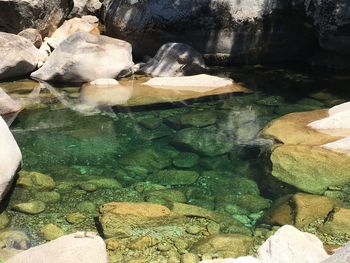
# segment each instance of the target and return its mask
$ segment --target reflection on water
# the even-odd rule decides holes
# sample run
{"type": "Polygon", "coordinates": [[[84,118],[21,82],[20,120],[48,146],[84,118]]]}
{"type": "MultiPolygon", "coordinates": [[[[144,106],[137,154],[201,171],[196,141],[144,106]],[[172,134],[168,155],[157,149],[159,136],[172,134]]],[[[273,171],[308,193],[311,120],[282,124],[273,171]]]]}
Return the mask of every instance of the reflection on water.
{"type": "MultiPolygon", "coordinates": [[[[25,103],[29,109],[21,112],[11,128],[22,150],[24,161],[23,170],[40,172],[51,176],[56,184],[54,191],[16,187],[9,201],[8,212],[12,218],[11,226],[25,230],[35,243],[44,241],[39,230],[48,223],[54,223],[67,232],[84,229],[95,230],[94,217],[98,216],[98,206],[113,201],[146,201],[166,204],[170,202],[184,202],[220,212],[241,222],[244,227],[253,228],[270,204],[273,197],[284,193],[266,194],[274,191],[273,185],[267,185],[266,172],[268,164],[261,154],[261,148],[270,146],[272,142],[258,137],[259,132],[271,120],[289,112],[317,109],[331,106],[345,98],[343,91],[350,79],[329,75],[315,76],[308,72],[296,72],[292,70],[238,68],[234,69],[215,69],[216,74],[232,77],[254,91],[254,93],[211,97],[189,103],[153,107],[111,108],[111,104],[125,104],[135,92],[130,82],[122,81],[123,87],[116,87],[102,92],[85,85],[79,93],[79,87],[53,87],[47,84],[38,85],[24,81],[0,85],[15,98],[25,103]],[[48,203],[45,211],[35,216],[11,210],[12,205],[44,198],[48,203]],[[74,213],[80,213],[83,219],[73,223],[66,219],[74,213]],[[111,96],[117,92],[119,96],[111,96]]],[[[161,93],[146,92],[154,97],[134,96],[134,102],[139,99],[151,101],[161,93]]]]}

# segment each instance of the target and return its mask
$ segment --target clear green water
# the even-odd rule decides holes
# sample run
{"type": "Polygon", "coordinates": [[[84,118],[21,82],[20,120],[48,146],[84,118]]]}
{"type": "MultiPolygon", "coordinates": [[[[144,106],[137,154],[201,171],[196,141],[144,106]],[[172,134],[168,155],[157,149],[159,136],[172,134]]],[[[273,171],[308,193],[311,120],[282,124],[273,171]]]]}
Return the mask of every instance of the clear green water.
{"type": "MultiPolygon", "coordinates": [[[[62,196],[58,202],[48,204],[45,211],[37,215],[29,215],[11,210],[14,204],[37,199],[38,192],[15,187],[9,199],[9,204],[6,209],[12,219],[10,225],[29,234],[34,244],[42,242],[40,230],[45,224],[53,223],[68,232],[79,230],[94,230],[99,205],[113,201],[152,202],[167,203],[173,201],[185,202],[224,213],[236,218],[249,227],[254,227],[258,219],[269,206],[273,199],[284,194],[290,190],[274,185],[267,180],[269,162],[261,152],[273,142],[257,139],[259,131],[270,121],[289,112],[310,110],[329,107],[347,99],[347,90],[350,85],[350,78],[345,74],[315,73],[307,69],[300,70],[275,68],[246,67],[244,68],[223,68],[213,69],[214,74],[233,78],[255,92],[250,94],[228,95],[161,107],[115,108],[114,112],[108,111],[85,115],[69,108],[69,103],[62,104],[61,99],[48,90],[41,90],[40,104],[35,104],[29,109],[21,112],[11,128],[23,154],[23,169],[27,171],[37,171],[51,176],[56,182],[56,191],[62,196]],[[226,196],[244,194],[259,196],[255,207],[236,204],[226,196]],[[67,223],[66,215],[78,211],[82,212],[87,218],[78,224],[67,223]],[[151,184],[165,185],[165,190],[160,192],[144,191],[151,184]],[[87,188],[96,186],[96,190],[87,188]],[[170,189],[178,190],[173,193],[170,189]]],[[[8,92],[18,97],[25,95],[32,90],[21,87],[21,81],[5,85],[8,92]]],[[[78,88],[72,87],[57,87],[57,90],[73,103],[77,100],[78,88]]],[[[152,189],[160,189],[160,186],[152,186],[152,189]]]]}

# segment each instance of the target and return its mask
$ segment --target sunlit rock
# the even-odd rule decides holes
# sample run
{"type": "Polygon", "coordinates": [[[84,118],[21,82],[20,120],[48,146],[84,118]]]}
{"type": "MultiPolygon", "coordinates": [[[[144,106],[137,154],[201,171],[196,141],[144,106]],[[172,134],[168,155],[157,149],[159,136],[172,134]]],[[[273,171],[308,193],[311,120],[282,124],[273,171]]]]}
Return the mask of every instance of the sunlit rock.
{"type": "Polygon", "coordinates": [[[0,142],[1,148],[0,153],[1,151],[0,158],[0,201],[5,195],[10,187],[15,175],[18,168],[21,164],[22,159],[22,155],[20,150],[15,140],[7,126],[4,120],[0,116],[0,142]]]}
{"type": "Polygon", "coordinates": [[[89,82],[101,78],[117,78],[121,71],[128,69],[133,66],[131,50],[131,45],[124,41],[103,36],[80,32],[74,34],[69,37],[58,46],[40,69],[31,74],[32,78],[37,78],[45,81],[60,82],[89,82]]]}
{"type": "Polygon", "coordinates": [[[27,39],[31,41],[36,48],[40,48],[40,47],[42,44],[42,37],[40,33],[37,29],[32,28],[28,28],[18,33],[18,35],[27,39]]]}
{"type": "Polygon", "coordinates": [[[58,262],[73,263],[79,262],[94,263],[98,262],[101,263],[106,263],[108,262],[106,250],[106,246],[102,238],[98,236],[83,236],[75,234],[63,236],[55,240],[45,244],[31,248],[18,254],[6,262],[19,263],[26,262],[30,263],[45,262],[60,263],[58,262]]]}
{"type": "Polygon", "coordinates": [[[327,259],[321,262],[322,263],[346,263],[350,261],[350,244],[348,241],[345,246],[341,248],[336,250],[334,254],[332,255],[327,259]]]}
{"type": "Polygon", "coordinates": [[[320,262],[328,257],[327,253],[323,248],[323,244],[317,237],[313,235],[308,233],[302,232],[290,225],[286,225],[281,228],[271,237],[258,249],[257,256],[258,260],[262,263],[287,263],[294,262],[311,263],[320,262]]]}
{"type": "Polygon", "coordinates": [[[99,35],[100,33],[99,29],[98,28],[98,18],[93,16],[84,16],[81,18],[73,18],[69,20],[67,20],[49,37],[45,39],[45,45],[46,43],[51,47],[49,48],[55,49],[65,40],[70,36],[75,33],[81,32],[85,33],[89,33],[99,35]]]}
{"type": "Polygon", "coordinates": [[[2,58],[0,62],[0,79],[10,78],[24,76],[29,73],[33,71],[36,67],[38,63],[39,57],[39,52],[35,47],[29,40],[17,35],[0,32],[0,54],[2,58]]]}
{"type": "Polygon", "coordinates": [[[74,5],[72,10],[69,16],[72,17],[76,16],[79,17],[86,15],[92,15],[90,14],[96,15],[102,6],[102,5],[101,1],[97,0],[74,0],[74,5]]]}
{"type": "Polygon", "coordinates": [[[32,202],[21,203],[15,204],[12,208],[16,211],[18,211],[27,214],[34,215],[42,213],[46,209],[46,205],[44,202],[40,201],[30,201],[32,202]]]}
{"type": "Polygon", "coordinates": [[[319,230],[324,233],[334,235],[349,235],[350,233],[350,221],[349,223],[350,209],[348,208],[337,208],[333,210],[329,217],[327,217],[324,223],[324,224],[319,227],[319,230]]]}
{"type": "Polygon", "coordinates": [[[167,43],[160,48],[155,56],[140,67],[139,71],[154,77],[170,77],[199,74],[205,70],[205,64],[201,54],[188,45],[180,43],[167,43]]]}

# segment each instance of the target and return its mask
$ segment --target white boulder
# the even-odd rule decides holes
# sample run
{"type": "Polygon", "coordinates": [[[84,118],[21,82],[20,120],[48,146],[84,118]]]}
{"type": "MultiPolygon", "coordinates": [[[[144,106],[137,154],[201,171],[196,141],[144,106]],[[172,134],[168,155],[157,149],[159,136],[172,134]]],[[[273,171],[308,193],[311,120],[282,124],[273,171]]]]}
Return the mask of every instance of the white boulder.
{"type": "Polygon", "coordinates": [[[1,144],[0,153],[0,200],[2,200],[5,195],[10,187],[15,175],[17,170],[21,164],[22,159],[22,155],[20,150],[18,146],[5,121],[0,116],[0,146],[1,144]]]}
{"type": "Polygon", "coordinates": [[[66,235],[45,244],[34,247],[16,255],[7,261],[9,263],[43,263],[47,262],[54,263],[75,263],[79,262],[90,263],[107,263],[108,261],[105,244],[102,238],[98,236],[88,236],[86,237],[75,234],[66,235]]]}
{"type": "Polygon", "coordinates": [[[350,102],[346,102],[341,104],[340,104],[333,107],[328,110],[328,114],[331,116],[337,114],[337,113],[345,111],[350,110],[350,102]]]}
{"type": "Polygon", "coordinates": [[[19,112],[22,108],[20,104],[12,99],[4,90],[0,88],[0,115],[2,115],[10,113],[19,112]]]}
{"type": "Polygon", "coordinates": [[[321,262],[322,263],[349,263],[350,261],[350,242],[348,242],[345,246],[339,249],[331,256],[327,259],[321,262]]]}
{"type": "Polygon", "coordinates": [[[36,67],[38,63],[38,51],[32,43],[27,39],[23,37],[17,35],[1,32],[0,33],[0,79],[3,79],[16,77],[23,76],[33,71],[36,67]]]}
{"type": "Polygon", "coordinates": [[[96,35],[88,33],[79,32],[73,34],[64,41],[55,49],[42,67],[31,74],[32,77],[46,81],[59,82],[75,82],[80,83],[93,81],[100,78],[117,78],[120,73],[127,70],[133,66],[132,55],[132,49],[130,44],[124,41],[104,36],[96,35]]]}
{"type": "Polygon", "coordinates": [[[267,239],[267,241],[258,249],[257,256],[258,260],[262,263],[289,263],[293,262],[304,263],[318,263],[323,260],[327,259],[328,256],[325,250],[324,250],[322,242],[315,236],[311,234],[300,231],[294,227],[289,225],[285,225],[278,230],[274,235],[267,239]]]}

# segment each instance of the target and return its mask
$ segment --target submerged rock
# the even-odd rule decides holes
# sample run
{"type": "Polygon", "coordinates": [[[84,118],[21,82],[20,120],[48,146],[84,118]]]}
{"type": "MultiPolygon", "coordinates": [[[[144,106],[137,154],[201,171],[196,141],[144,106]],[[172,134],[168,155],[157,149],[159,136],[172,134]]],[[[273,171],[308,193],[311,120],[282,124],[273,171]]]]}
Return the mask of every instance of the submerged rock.
{"type": "Polygon", "coordinates": [[[4,120],[0,116],[0,143],[1,147],[0,154],[0,199],[1,201],[9,189],[19,166],[21,165],[22,155],[20,150],[15,140],[6,124],[4,120]]]}
{"type": "Polygon", "coordinates": [[[161,46],[154,58],[151,59],[146,63],[141,66],[139,71],[145,73],[154,77],[171,77],[188,75],[192,75],[203,72],[205,69],[205,64],[201,54],[200,54],[190,46],[185,44],[179,43],[168,43],[161,46]]]}
{"type": "Polygon", "coordinates": [[[225,134],[218,130],[214,127],[211,126],[206,128],[189,128],[178,131],[175,135],[173,140],[173,144],[177,147],[187,149],[194,152],[204,156],[215,156],[224,154],[229,152],[233,147],[234,142],[225,134]]]}
{"type": "MultiPolygon", "coordinates": [[[[39,59],[39,52],[32,43],[28,40],[22,37],[17,35],[0,32],[0,54],[2,58],[0,62],[0,79],[4,79],[17,77],[24,76],[27,74],[32,72],[36,67],[38,63],[39,59]]],[[[1,0],[0,3],[0,10],[2,10],[1,7],[1,0]]],[[[5,24],[9,23],[7,21],[5,24]]]]}
{"type": "Polygon", "coordinates": [[[26,233],[22,231],[13,229],[5,229],[1,231],[0,232],[0,244],[2,248],[13,248],[17,249],[22,250],[28,249],[30,246],[30,239],[26,233]]]}
{"type": "Polygon", "coordinates": [[[149,180],[155,183],[165,185],[185,185],[194,184],[197,180],[199,176],[198,172],[193,171],[181,170],[173,170],[167,169],[169,170],[162,170],[156,173],[149,176],[149,180]]]}
{"type": "Polygon", "coordinates": [[[19,172],[19,177],[17,181],[17,185],[24,188],[31,188],[41,190],[51,190],[55,188],[55,184],[54,180],[50,176],[37,172],[29,172],[23,170],[19,172]]]}
{"type": "Polygon", "coordinates": [[[33,215],[41,213],[44,211],[45,211],[46,207],[45,203],[41,201],[32,201],[30,202],[24,203],[20,203],[13,206],[13,209],[20,212],[33,215]]]}
{"type": "Polygon", "coordinates": [[[16,34],[25,29],[30,28],[35,28],[44,36],[46,36],[54,31],[66,17],[71,10],[73,4],[71,0],[58,0],[46,1],[30,0],[26,1],[18,0],[0,0],[0,31],[3,31],[16,34]]]}
{"type": "Polygon", "coordinates": [[[205,254],[214,255],[220,257],[231,257],[233,258],[247,255],[249,251],[253,244],[253,238],[251,237],[238,234],[223,234],[219,235],[214,235],[202,240],[192,246],[191,252],[197,254],[205,254]]]}
{"type": "Polygon", "coordinates": [[[189,113],[178,115],[172,116],[166,119],[166,121],[169,125],[177,127],[203,127],[215,124],[217,119],[217,114],[214,112],[205,111],[207,112],[199,112],[189,113]]]}
{"type": "Polygon", "coordinates": [[[60,263],[58,262],[73,263],[79,262],[94,263],[107,263],[108,261],[106,250],[106,246],[102,238],[98,236],[77,236],[77,234],[70,234],[72,235],[67,235],[45,244],[38,246],[32,248],[16,255],[7,261],[10,263],[19,263],[26,262],[30,263],[45,262],[60,263]]]}
{"type": "Polygon", "coordinates": [[[257,256],[258,260],[262,263],[285,263],[296,262],[311,263],[320,262],[328,257],[327,253],[323,248],[322,242],[315,236],[311,234],[302,232],[292,226],[286,225],[281,228],[271,237],[258,249],[257,256]]]}
{"type": "Polygon", "coordinates": [[[48,224],[44,226],[43,226],[41,230],[41,233],[45,240],[49,241],[54,240],[64,235],[65,234],[63,230],[57,226],[53,224],[48,224]]]}
{"type": "Polygon", "coordinates": [[[37,78],[45,81],[62,82],[89,82],[101,78],[117,78],[121,71],[125,70],[133,66],[131,50],[131,45],[124,41],[103,36],[94,35],[89,33],[84,33],[80,32],[72,35],[60,44],[54,51],[42,67],[30,75],[34,78],[37,78]]]}

